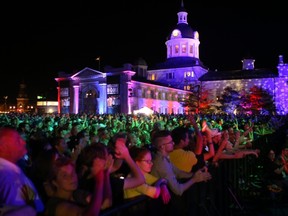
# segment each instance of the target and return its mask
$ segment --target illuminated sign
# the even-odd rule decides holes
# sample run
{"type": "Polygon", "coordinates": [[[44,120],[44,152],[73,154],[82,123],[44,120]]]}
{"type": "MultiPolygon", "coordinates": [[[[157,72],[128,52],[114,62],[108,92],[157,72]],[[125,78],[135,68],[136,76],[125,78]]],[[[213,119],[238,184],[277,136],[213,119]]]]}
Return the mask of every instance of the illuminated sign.
{"type": "Polygon", "coordinates": [[[117,84],[108,84],[107,87],[107,94],[119,94],[119,85],[117,84]]]}

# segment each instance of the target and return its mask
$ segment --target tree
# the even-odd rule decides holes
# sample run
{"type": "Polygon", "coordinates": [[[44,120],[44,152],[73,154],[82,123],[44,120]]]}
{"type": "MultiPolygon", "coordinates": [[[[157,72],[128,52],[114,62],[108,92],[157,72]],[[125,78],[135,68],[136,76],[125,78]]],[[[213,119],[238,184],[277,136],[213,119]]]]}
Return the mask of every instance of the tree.
{"type": "Polygon", "coordinates": [[[182,103],[183,107],[189,108],[188,109],[189,112],[198,113],[199,111],[200,99],[200,95],[201,87],[198,83],[197,85],[191,85],[190,88],[191,94],[189,94],[189,97],[178,102],[182,103]]]}
{"type": "Polygon", "coordinates": [[[267,114],[272,113],[276,111],[275,105],[273,101],[273,97],[272,96],[267,90],[257,86],[253,86],[250,90],[249,98],[251,103],[251,110],[253,114],[267,114]]]}
{"type": "Polygon", "coordinates": [[[244,89],[240,92],[240,102],[239,106],[237,110],[239,114],[252,114],[251,108],[252,104],[250,100],[250,93],[248,92],[244,89]]]}
{"type": "Polygon", "coordinates": [[[206,113],[206,114],[210,113],[214,113],[217,112],[218,108],[215,104],[215,100],[209,98],[210,90],[205,87],[205,85],[202,85],[201,91],[199,97],[199,111],[202,113],[206,113]]]}
{"type": "Polygon", "coordinates": [[[222,111],[226,112],[227,113],[231,114],[235,112],[239,106],[241,102],[241,97],[240,93],[235,90],[231,89],[233,88],[229,86],[227,86],[224,90],[223,94],[220,97],[218,101],[222,104],[222,111]]]}

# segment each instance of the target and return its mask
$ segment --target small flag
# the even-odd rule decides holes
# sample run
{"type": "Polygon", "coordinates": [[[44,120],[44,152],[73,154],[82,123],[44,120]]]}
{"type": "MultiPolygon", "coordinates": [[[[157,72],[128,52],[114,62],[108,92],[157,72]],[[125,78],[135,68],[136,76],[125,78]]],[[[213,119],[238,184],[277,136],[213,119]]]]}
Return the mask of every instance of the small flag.
{"type": "Polygon", "coordinates": [[[100,57],[98,57],[97,56],[96,61],[99,61],[100,59],[100,57]]]}

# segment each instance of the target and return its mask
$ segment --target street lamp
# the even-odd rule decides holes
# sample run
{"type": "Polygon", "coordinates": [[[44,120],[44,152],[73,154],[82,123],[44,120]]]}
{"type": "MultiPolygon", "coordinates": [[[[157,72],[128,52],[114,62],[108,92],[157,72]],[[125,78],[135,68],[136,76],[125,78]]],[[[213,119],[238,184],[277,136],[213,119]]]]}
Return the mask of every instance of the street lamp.
{"type": "Polygon", "coordinates": [[[100,60],[101,62],[100,56],[98,57],[94,60],[98,61],[98,69],[100,72],[101,67],[100,66],[100,60]]]}
{"type": "Polygon", "coordinates": [[[4,96],[4,112],[6,112],[7,102],[8,96],[4,96]]]}

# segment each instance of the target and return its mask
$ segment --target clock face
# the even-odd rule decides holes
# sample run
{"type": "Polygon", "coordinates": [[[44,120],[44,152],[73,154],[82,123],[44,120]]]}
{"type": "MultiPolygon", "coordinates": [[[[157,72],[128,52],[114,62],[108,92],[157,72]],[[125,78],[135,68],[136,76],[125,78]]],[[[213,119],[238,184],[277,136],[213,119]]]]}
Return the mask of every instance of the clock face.
{"type": "Polygon", "coordinates": [[[199,33],[197,31],[194,33],[194,37],[195,39],[199,39],[199,33]]]}
{"type": "Polygon", "coordinates": [[[174,31],[173,29],[172,36],[175,37],[179,37],[180,35],[180,31],[176,29],[174,31]]]}

